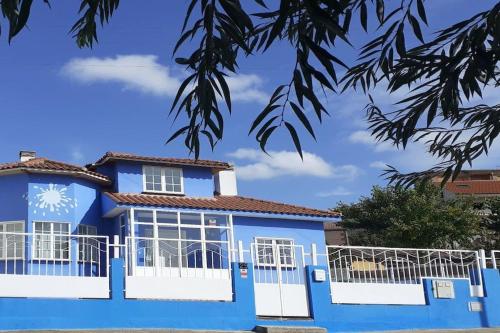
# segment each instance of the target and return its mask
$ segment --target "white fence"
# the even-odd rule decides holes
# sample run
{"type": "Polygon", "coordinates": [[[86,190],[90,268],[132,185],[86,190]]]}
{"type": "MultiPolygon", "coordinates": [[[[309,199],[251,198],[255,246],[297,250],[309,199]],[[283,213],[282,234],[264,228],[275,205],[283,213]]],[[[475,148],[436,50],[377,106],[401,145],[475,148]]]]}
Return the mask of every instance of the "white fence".
{"type": "Polygon", "coordinates": [[[500,251],[498,250],[495,250],[491,251],[491,259],[492,265],[494,269],[500,269],[500,251]]]}
{"type": "Polygon", "coordinates": [[[61,234],[1,232],[0,237],[0,297],[58,297],[81,298],[109,298],[109,252],[109,240],[107,236],[96,236],[61,234]]]}
{"type": "Polygon", "coordinates": [[[483,296],[481,269],[479,254],[475,251],[455,250],[392,248],[362,247],[342,246],[328,246],[328,252],[333,301],[341,303],[346,300],[350,300],[354,303],[370,302],[369,298],[373,296],[373,303],[384,302],[392,302],[396,304],[424,304],[422,278],[445,279],[465,279],[469,281],[472,296],[483,296]],[[392,294],[391,298],[384,294],[392,294]]]}
{"type": "Polygon", "coordinates": [[[138,237],[127,237],[125,246],[126,280],[126,298],[164,299],[215,300],[232,300],[232,290],[230,256],[230,246],[228,241],[209,241],[138,237]]]}

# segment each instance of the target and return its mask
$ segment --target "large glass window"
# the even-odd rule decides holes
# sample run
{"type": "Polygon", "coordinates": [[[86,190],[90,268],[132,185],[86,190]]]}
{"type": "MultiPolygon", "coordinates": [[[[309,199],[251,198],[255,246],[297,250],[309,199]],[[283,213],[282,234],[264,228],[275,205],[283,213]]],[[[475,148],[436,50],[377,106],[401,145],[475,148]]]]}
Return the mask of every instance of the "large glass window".
{"type": "Polygon", "coordinates": [[[24,235],[21,234],[24,233],[24,222],[0,222],[0,259],[20,259],[24,258],[24,235]]]}
{"type": "Polygon", "coordinates": [[[182,169],[178,168],[167,167],[149,166],[144,166],[143,169],[144,191],[154,192],[173,193],[183,193],[183,180],[182,169]]]}
{"type": "Polygon", "coordinates": [[[70,223],[50,222],[34,222],[34,234],[33,257],[35,259],[50,260],[70,260],[70,223]]]}
{"type": "Polygon", "coordinates": [[[295,267],[295,250],[293,240],[289,239],[258,238],[255,239],[256,247],[256,252],[257,262],[259,266],[265,266],[276,267],[279,259],[279,267],[295,267]]]}
{"type": "Polygon", "coordinates": [[[138,260],[148,266],[195,268],[227,268],[229,264],[229,254],[230,228],[229,217],[225,215],[175,212],[169,211],[157,211],[135,210],[134,218],[137,253],[138,260]]]}

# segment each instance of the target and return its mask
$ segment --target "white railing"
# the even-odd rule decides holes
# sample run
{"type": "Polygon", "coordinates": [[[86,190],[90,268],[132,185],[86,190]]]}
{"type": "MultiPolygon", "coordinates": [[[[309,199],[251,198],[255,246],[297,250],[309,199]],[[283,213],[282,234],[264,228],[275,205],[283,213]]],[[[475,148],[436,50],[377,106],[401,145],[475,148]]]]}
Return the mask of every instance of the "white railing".
{"type": "Polygon", "coordinates": [[[125,260],[127,271],[127,276],[158,276],[170,278],[196,278],[219,279],[231,279],[230,252],[228,241],[213,241],[185,240],[161,238],[135,237],[127,237],[125,247],[125,260]]]}
{"type": "Polygon", "coordinates": [[[327,246],[331,282],[354,283],[412,284],[421,284],[423,278],[468,279],[472,290],[482,288],[482,283],[480,259],[477,251],[432,249],[389,248],[375,247],[335,246],[327,246]]]}
{"type": "Polygon", "coordinates": [[[492,251],[491,252],[491,259],[492,265],[494,269],[500,269],[500,250],[494,250],[492,251]]]}
{"type": "Polygon", "coordinates": [[[55,234],[0,232],[0,275],[70,276],[89,277],[107,277],[109,272],[109,257],[108,253],[109,241],[107,236],[55,234]]]}

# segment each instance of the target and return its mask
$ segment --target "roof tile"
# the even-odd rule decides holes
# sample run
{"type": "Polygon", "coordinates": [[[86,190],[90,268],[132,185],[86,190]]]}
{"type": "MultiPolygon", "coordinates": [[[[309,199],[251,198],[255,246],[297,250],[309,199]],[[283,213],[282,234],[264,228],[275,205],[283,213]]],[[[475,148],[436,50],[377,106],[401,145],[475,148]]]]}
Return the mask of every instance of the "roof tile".
{"type": "Polygon", "coordinates": [[[336,212],[309,208],[293,205],[238,196],[216,196],[207,198],[182,197],[169,195],[153,194],[112,193],[108,192],[106,194],[115,202],[119,204],[157,206],[184,208],[211,209],[216,210],[239,211],[280,214],[318,217],[333,218],[341,216],[336,212]]]}
{"type": "Polygon", "coordinates": [[[450,192],[460,194],[500,194],[500,181],[496,180],[475,180],[471,181],[459,181],[449,182],[445,184],[445,189],[450,192]]]}
{"type": "Polygon", "coordinates": [[[105,164],[111,161],[118,160],[136,161],[157,163],[161,164],[178,165],[192,166],[205,167],[216,169],[227,170],[232,170],[233,168],[229,163],[221,161],[196,159],[180,158],[171,158],[159,157],[143,156],[126,153],[112,152],[107,152],[106,154],[93,164],[87,166],[88,168],[93,169],[98,166],[105,164]]]}

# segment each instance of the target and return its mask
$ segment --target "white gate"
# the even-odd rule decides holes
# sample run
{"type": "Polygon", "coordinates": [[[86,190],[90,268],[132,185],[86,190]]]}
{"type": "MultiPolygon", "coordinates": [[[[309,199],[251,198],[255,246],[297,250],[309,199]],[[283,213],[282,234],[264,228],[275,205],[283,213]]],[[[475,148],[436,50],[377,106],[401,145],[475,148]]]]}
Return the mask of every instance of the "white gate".
{"type": "Polygon", "coordinates": [[[310,317],[305,273],[304,248],[300,245],[295,245],[291,242],[285,243],[269,239],[261,242],[253,243],[251,248],[252,260],[254,267],[254,285],[255,291],[256,313],[259,316],[286,317],[310,317]]]}

